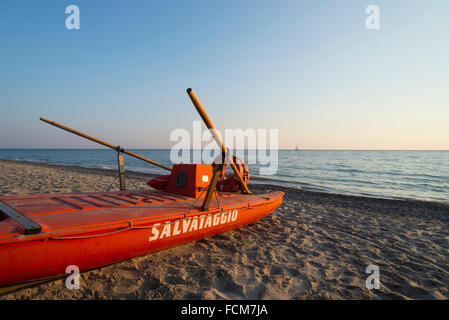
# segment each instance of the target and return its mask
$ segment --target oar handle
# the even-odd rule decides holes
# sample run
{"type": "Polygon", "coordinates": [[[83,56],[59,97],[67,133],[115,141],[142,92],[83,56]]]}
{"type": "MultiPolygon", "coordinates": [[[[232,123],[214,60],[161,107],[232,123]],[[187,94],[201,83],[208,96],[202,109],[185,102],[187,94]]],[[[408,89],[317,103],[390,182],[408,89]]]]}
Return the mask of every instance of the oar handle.
{"type": "Polygon", "coordinates": [[[111,144],[101,140],[88,135],[71,128],[65,126],[56,122],[40,117],[40,120],[47,123],[64,130],[69,132],[87,139],[103,145],[110,148],[115,149],[118,147],[111,144]]]}
{"type": "Polygon", "coordinates": [[[187,88],[187,93],[189,96],[196,109],[200,115],[206,126],[212,133],[217,143],[221,148],[222,154],[226,156],[230,163],[230,164],[242,187],[242,191],[248,194],[252,194],[248,188],[236,166],[226,149],[226,148],[218,133],[213,125],[211,121],[201,104],[199,100],[191,88],[187,88]]]}
{"type": "Polygon", "coordinates": [[[40,117],[40,120],[47,123],[69,132],[75,134],[84,138],[100,144],[118,151],[129,155],[159,167],[169,171],[172,169],[168,167],[152,160],[139,155],[132,152],[124,149],[118,146],[113,145],[109,143],[88,135],[81,132],[65,126],[56,122],[40,117]]]}

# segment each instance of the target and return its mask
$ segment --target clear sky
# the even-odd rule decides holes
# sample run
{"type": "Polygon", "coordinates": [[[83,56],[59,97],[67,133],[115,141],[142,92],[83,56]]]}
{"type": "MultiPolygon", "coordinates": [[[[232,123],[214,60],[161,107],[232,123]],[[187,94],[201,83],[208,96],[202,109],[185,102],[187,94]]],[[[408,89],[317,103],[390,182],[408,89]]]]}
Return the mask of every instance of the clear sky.
{"type": "Polygon", "coordinates": [[[0,0],[0,148],[23,147],[48,148],[95,148],[100,146],[50,126],[37,119],[42,116],[122,146],[132,148],[168,148],[170,132],[178,127],[192,130],[192,120],[200,119],[184,90],[192,86],[217,128],[279,128],[279,147],[313,149],[449,149],[449,0],[346,0],[342,1],[206,0],[134,0],[130,1],[74,0],[34,1],[0,0]],[[65,8],[73,3],[80,8],[80,30],[67,30],[65,8]],[[377,5],[380,10],[380,30],[368,30],[365,26],[367,5],[377,5]]]}

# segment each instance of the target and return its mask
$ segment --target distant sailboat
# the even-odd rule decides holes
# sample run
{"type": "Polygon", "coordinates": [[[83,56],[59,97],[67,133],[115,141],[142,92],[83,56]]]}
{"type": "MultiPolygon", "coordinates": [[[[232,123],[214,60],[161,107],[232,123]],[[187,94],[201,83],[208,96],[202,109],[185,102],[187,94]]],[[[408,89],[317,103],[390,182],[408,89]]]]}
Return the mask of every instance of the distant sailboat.
{"type": "Polygon", "coordinates": [[[297,151],[299,150],[298,146],[297,144],[294,150],[297,151]]]}

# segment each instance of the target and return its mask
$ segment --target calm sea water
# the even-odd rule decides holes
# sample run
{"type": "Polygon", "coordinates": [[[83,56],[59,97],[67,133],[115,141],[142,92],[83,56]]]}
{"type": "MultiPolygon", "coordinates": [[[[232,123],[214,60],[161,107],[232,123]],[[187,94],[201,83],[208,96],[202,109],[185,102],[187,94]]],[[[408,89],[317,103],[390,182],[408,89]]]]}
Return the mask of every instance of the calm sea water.
{"type": "MultiPolygon", "coordinates": [[[[329,192],[391,198],[410,198],[436,201],[449,202],[449,151],[367,151],[281,150],[278,153],[277,171],[275,175],[261,177],[255,182],[261,182],[311,190],[319,190],[329,192]]],[[[85,149],[81,150],[65,149],[0,149],[0,159],[22,160],[64,165],[75,165],[93,168],[106,168],[115,169],[117,165],[116,152],[109,149],[85,149]]],[[[166,174],[164,170],[131,157],[125,155],[125,169],[134,171],[166,174]]],[[[171,167],[170,156],[170,150],[161,150],[135,149],[134,152],[171,167]]],[[[251,175],[259,176],[260,164],[251,164],[250,171],[251,175]]]]}

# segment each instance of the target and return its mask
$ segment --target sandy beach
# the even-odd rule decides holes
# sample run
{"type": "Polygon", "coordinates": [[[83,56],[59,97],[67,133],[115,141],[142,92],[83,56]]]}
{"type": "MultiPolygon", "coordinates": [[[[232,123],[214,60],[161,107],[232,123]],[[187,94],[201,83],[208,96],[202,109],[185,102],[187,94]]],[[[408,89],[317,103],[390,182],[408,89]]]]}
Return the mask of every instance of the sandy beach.
{"type": "MultiPolygon", "coordinates": [[[[260,193],[270,190],[283,190],[286,194],[283,204],[269,216],[247,227],[170,249],[154,253],[81,274],[81,289],[68,291],[62,279],[6,294],[1,299],[445,299],[449,298],[449,204],[409,200],[393,200],[313,192],[268,185],[251,185],[252,192],[260,193]],[[378,265],[380,273],[380,289],[368,290],[365,284],[367,277],[366,268],[370,265],[378,265]]],[[[13,161],[0,160],[0,195],[117,190],[116,171],[13,161]]],[[[127,172],[128,189],[147,188],[145,183],[151,175],[127,172]]]]}

